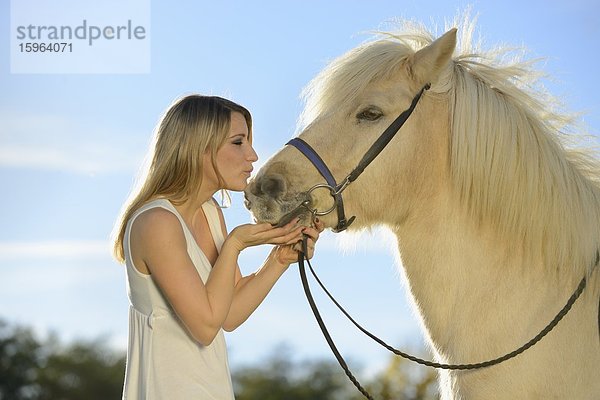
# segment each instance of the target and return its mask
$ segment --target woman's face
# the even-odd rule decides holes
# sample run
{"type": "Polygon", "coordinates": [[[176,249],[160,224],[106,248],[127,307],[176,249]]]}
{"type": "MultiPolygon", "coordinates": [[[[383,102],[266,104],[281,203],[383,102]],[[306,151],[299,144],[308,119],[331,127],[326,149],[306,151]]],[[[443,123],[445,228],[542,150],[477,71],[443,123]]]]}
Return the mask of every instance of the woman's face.
{"type": "Polygon", "coordinates": [[[244,116],[238,112],[231,112],[230,131],[227,138],[221,148],[217,151],[216,158],[216,165],[224,180],[224,187],[219,187],[217,177],[210,160],[210,154],[206,154],[204,160],[205,182],[216,185],[217,190],[226,189],[234,191],[241,191],[245,189],[253,168],[252,164],[259,159],[248,138],[248,127],[244,116]]]}

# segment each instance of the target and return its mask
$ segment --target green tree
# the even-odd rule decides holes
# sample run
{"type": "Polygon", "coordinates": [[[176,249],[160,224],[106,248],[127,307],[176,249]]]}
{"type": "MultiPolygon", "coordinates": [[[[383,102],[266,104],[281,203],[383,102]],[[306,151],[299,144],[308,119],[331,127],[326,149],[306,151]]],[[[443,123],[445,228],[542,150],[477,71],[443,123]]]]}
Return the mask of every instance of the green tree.
{"type": "MultiPolygon", "coordinates": [[[[367,383],[366,387],[367,391],[376,399],[381,400],[435,400],[439,399],[437,387],[437,372],[432,369],[414,364],[401,357],[392,356],[386,368],[367,383]]],[[[358,400],[364,398],[356,395],[351,400],[358,400]]]]}
{"type": "Polygon", "coordinates": [[[111,350],[102,339],[91,341],[78,341],[66,346],[62,345],[54,334],[45,340],[38,340],[29,329],[17,326],[12,327],[0,320],[0,400],[96,400],[117,399],[121,397],[125,363],[124,355],[111,350]]]}
{"type": "MultiPolygon", "coordinates": [[[[237,400],[364,400],[363,395],[355,388],[335,361],[294,361],[290,351],[284,347],[279,347],[261,367],[254,365],[234,371],[233,378],[237,400]]],[[[369,393],[377,400],[438,400],[436,374],[432,369],[417,366],[401,358],[392,357],[386,368],[371,379],[362,379],[358,373],[356,375],[369,393]]]]}
{"type": "Polygon", "coordinates": [[[42,390],[38,399],[43,400],[100,399],[117,399],[121,397],[124,375],[125,357],[109,350],[102,338],[92,342],[76,342],[63,348],[59,345],[44,359],[38,374],[37,382],[42,390]]]}
{"type": "Polygon", "coordinates": [[[37,376],[39,357],[41,350],[40,344],[33,336],[30,330],[19,327],[10,328],[5,321],[0,320],[0,399],[22,400],[35,398],[35,380],[37,376]]]}
{"type": "MultiPolygon", "coordinates": [[[[37,339],[30,329],[18,326],[10,326],[0,319],[0,400],[108,400],[121,398],[125,364],[125,355],[110,349],[103,339],[88,341],[77,341],[64,346],[54,334],[43,340],[37,339]]],[[[325,360],[296,360],[291,350],[284,346],[278,346],[262,365],[254,364],[233,370],[233,380],[237,400],[363,400],[362,396],[349,381],[332,357],[325,360]]],[[[416,365],[394,356],[385,369],[370,379],[361,378],[357,367],[353,368],[368,391],[378,400],[437,400],[435,371],[416,365]]]]}
{"type": "Polygon", "coordinates": [[[347,399],[349,394],[346,390],[347,386],[346,377],[336,368],[337,364],[327,361],[304,361],[294,362],[289,348],[279,345],[261,368],[254,365],[234,370],[233,379],[237,400],[328,400],[347,399]]]}

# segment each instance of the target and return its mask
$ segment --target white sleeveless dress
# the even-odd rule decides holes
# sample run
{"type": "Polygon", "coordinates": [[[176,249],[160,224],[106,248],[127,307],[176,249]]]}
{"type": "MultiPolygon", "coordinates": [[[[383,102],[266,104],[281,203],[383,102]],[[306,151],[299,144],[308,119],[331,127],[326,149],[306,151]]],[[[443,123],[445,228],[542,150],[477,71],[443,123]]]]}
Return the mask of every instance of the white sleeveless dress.
{"type": "MultiPolygon", "coordinates": [[[[128,296],[130,301],[129,314],[129,337],[123,399],[132,400],[188,400],[192,399],[225,400],[234,398],[223,331],[219,331],[213,342],[207,347],[194,340],[180,321],[150,275],[142,274],[134,267],[131,256],[129,239],[131,226],[136,217],[148,209],[159,207],[166,209],[178,217],[185,235],[188,253],[203,282],[207,281],[211,268],[210,263],[197,244],[183,219],[172,204],[167,199],[157,199],[146,204],[134,213],[128,222],[124,238],[128,296]]],[[[202,205],[216,247],[219,252],[224,240],[217,208],[212,199],[202,205]]]]}

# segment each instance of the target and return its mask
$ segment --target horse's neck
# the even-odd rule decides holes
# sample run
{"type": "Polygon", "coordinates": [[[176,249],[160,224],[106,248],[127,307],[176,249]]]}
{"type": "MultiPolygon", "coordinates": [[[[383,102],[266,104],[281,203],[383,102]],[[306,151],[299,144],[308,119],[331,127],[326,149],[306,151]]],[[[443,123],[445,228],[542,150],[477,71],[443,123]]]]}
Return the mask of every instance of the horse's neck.
{"type": "MultiPolygon", "coordinates": [[[[538,334],[563,306],[576,286],[557,281],[557,276],[545,271],[535,257],[523,258],[518,249],[513,248],[483,231],[470,226],[457,212],[445,213],[438,210],[407,221],[395,230],[398,239],[402,262],[412,295],[432,347],[439,361],[454,364],[463,364],[487,361],[506,354],[520,347],[538,334]]],[[[595,277],[588,284],[587,291],[560,324],[540,342],[526,352],[502,365],[467,373],[442,371],[440,381],[444,399],[521,398],[524,389],[534,393],[547,393],[539,398],[594,398],[600,389],[596,368],[600,360],[597,349],[597,329],[599,278],[595,277]]]]}
{"type": "Polygon", "coordinates": [[[506,245],[481,229],[476,229],[457,213],[438,211],[420,219],[418,224],[404,224],[397,232],[402,262],[415,303],[418,308],[424,324],[436,350],[447,362],[476,362],[495,354],[509,351],[526,341],[529,331],[519,332],[518,321],[531,321],[531,315],[547,305],[548,288],[533,271],[536,267],[524,269],[517,249],[507,249],[506,245]],[[523,309],[524,303],[531,307],[523,309]]]}

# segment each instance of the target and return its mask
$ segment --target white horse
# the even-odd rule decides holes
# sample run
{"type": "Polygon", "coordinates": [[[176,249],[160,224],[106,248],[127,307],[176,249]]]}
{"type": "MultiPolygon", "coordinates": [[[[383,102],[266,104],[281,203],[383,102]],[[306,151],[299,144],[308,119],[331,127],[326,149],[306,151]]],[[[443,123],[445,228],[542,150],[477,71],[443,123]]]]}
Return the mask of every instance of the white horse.
{"type": "MultiPolygon", "coordinates": [[[[455,364],[480,362],[504,355],[532,339],[558,313],[583,277],[588,275],[587,289],[556,328],[533,347],[522,354],[499,365],[472,371],[441,371],[439,382],[442,399],[600,399],[599,274],[596,259],[600,243],[600,192],[598,163],[586,152],[567,145],[563,139],[572,119],[556,112],[533,84],[531,64],[517,60],[511,65],[469,47],[473,22],[467,21],[462,28],[461,52],[457,47],[456,28],[437,38],[419,26],[404,34],[385,34],[352,50],[332,62],[307,86],[301,138],[310,144],[328,164],[338,183],[354,168],[368,148],[425,84],[430,83],[412,115],[387,147],[343,193],[347,216],[357,216],[350,231],[384,225],[396,235],[405,277],[436,361],[455,364]]],[[[304,199],[309,188],[325,180],[297,149],[287,145],[267,162],[245,191],[249,207],[259,221],[277,222],[304,199]]],[[[311,207],[321,210],[329,209],[333,200],[327,190],[317,190],[311,193],[311,207]]],[[[338,223],[334,212],[321,218],[331,228],[338,223]]]]}

